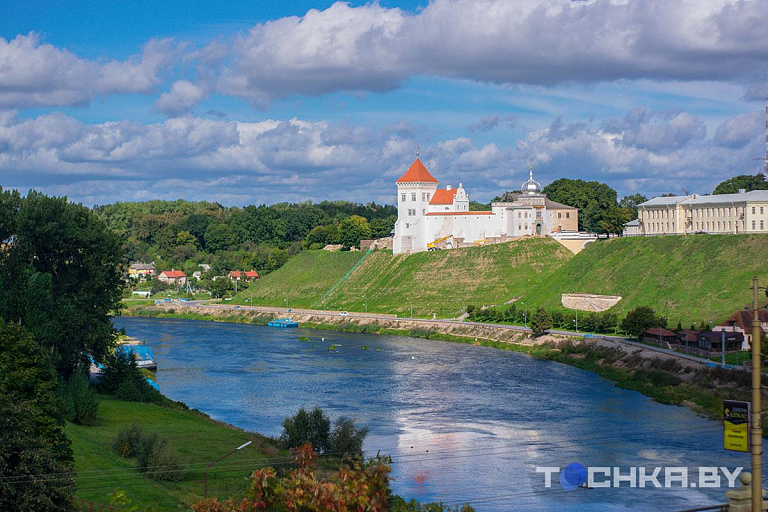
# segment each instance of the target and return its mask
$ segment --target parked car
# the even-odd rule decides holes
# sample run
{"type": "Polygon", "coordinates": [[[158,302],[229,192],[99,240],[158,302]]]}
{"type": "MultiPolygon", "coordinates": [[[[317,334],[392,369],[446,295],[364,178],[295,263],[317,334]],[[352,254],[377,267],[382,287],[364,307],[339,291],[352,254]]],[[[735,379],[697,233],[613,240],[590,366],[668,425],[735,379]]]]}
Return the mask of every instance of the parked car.
{"type": "Polygon", "coordinates": [[[348,312],[344,311],[339,312],[340,316],[348,316],[348,312]]]}

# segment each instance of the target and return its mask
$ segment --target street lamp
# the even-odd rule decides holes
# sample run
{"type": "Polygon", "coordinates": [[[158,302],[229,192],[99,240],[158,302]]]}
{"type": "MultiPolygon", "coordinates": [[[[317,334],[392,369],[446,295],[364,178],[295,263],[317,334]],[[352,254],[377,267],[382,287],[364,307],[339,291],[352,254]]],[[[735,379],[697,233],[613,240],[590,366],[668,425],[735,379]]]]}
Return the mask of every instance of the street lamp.
{"type": "Polygon", "coordinates": [[[517,301],[521,304],[525,306],[524,317],[524,328],[528,329],[527,328],[527,319],[528,309],[528,305],[522,301],[517,301]]]}
{"type": "Polygon", "coordinates": [[[252,444],[252,441],[248,441],[241,445],[230,452],[209,463],[206,467],[205,476],[205,489],[204,498],[207,499],[208,497],[208,471],[210,466],[228,457],[251,444],[252,444]]]}

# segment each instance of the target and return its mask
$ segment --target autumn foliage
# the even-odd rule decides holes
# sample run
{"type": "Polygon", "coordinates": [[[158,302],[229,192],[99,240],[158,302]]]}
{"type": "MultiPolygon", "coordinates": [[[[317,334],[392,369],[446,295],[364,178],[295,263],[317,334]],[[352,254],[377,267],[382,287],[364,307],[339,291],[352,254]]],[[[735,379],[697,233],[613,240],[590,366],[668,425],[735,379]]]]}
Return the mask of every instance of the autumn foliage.
{"type": "Polygon", "coordinates": [[[371,512],[386,511],[388,507],[389,466],[380,459],[353,462],[341,467],[333,477],[326,480],[320,480],[315,471],[318,454],[314,452],[311,444],[306,444],[299,447],[296,452],[295,462],[297,467],[283,477],[279,476],[273,467],[267,467],[253,472],[250,478],[251,483],[247,498],[220,502],[216,499],[211,499],[200,502],[192,507],[197,512],[248,512],[267,511],[290,512],[371,512]]]}

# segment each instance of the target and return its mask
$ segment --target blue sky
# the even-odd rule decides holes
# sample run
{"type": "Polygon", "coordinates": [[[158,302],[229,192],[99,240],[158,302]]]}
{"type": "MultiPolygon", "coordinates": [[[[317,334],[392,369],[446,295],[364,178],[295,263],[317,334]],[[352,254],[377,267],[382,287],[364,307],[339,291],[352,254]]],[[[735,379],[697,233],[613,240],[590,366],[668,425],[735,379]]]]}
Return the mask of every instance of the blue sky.
{"type": "Polygon", "coordinates": [[[0,187],[39,190],[89,204],[160,198],[216,201],[232,205],[330,199],[394,202],[394,181],[414,159],[417,144],[427,168],[445,185],[462,182],[473,199],[486,201],[527,179],[527,162],[533,158],[536,178],[544,184],[561,177],[603,181],[623,194],[708,193],[719,182],[734,175],[760,172],[765,151],[764,115],[768,61],[768,2],[757,0],[587,0],[438,0],[415,2],[156,2],[152,1],[12,2],[5,4],[0,30],[0,187]]]}

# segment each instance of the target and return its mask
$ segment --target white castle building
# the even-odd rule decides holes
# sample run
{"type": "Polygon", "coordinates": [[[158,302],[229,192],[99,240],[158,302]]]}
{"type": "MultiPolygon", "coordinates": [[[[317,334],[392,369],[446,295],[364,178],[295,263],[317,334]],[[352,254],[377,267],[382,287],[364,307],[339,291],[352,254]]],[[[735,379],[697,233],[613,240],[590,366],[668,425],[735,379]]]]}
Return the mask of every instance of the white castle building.
{"type": "Polygon", "coordinates": [[[442,189],[438,189],[438,180],[431,175],[418,157],[403,176],[396,180],[398,199],[398,214],[393,242],[393,252],[397,254],[504,242],[519,237],[578,231],[578,209],[549,200],[541,192],[541,186],[533,178],[531,169],[528,181],[522,184],[521,193],[511,202],[492,202],[491,211],[469,211],[469,196],[461,183],[455,189],[449,185],[442,189]]]}

